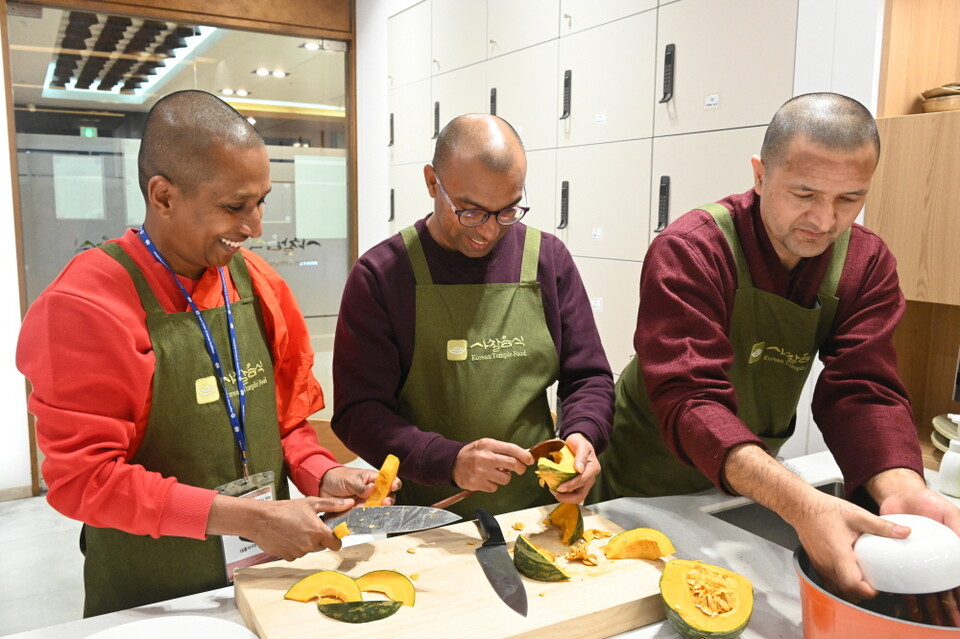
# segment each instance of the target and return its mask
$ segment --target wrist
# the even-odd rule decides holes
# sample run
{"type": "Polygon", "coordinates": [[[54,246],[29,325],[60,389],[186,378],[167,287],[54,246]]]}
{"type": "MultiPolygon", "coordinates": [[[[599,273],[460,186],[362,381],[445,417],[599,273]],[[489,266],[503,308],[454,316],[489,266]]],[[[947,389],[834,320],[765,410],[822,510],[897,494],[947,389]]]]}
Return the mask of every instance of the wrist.
{"type": "Polygon", "coordinates": [[[864,487],[877,504],[881,504],[886,499],[905,490],[917,490],[927,488],[924,478],[915,471],[908,468],[893,468],[881,472],[871,477],[864,482],[864,487]]]}

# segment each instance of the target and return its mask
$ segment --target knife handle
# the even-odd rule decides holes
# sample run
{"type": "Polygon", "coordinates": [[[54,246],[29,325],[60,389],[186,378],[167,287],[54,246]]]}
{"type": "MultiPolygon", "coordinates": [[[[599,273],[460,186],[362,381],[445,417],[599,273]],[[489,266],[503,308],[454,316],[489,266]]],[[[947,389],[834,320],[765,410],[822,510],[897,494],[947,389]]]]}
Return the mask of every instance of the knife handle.
{"type": "Polygon", "coordinates": [[[479,507],[476,512],[478,523],[478,527],[484,540],[484,546],[497,545],[505,545],[505,541],[498,523],[494,517],[489,512],[479,507]]]}
{"type": "Polygon", "coordinates": [[[431,507],[441,509],[445,509],[450,506],[461,501],[475,492],[472,490],[463,490],[463,491],[442,500],[432,505],[431,507]]]}

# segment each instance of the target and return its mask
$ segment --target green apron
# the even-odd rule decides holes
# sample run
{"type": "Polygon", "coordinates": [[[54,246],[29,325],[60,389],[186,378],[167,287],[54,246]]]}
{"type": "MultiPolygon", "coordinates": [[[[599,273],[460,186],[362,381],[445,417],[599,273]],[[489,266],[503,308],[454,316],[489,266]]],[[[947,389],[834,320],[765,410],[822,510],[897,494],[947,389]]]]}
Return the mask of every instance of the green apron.
{"type": "MultiPolygon", "coordinates": [[[[117,243],[107,243],[101,247],[129,271],[147,315],[146,321],[156,361],[152,392],[152,402],[144,438],[131,463],[191,486],[212,488],[242,477],[239,449],[232,432],[223,397],[218,392],[215,402],[198,392],[198,381],[213,375],[214,368],[205,350],[201,332],[193,312],[165,313],[139,268],[117,243]]],[[[204,540],[175,537],[152,538],[84,524],[81,535],[81,547],[84,552],[85,616],[96,615],[222,587],[228,585],[220,536],[211,536],[204,540]]],[[[238,253],[231,262],[230,273],[241,299],[232,306],[246,391],[246,433],[251,475],[266,470],[274,470],[278,498],[289,498],[279,433],[271,353],[263,331],[259,307],[243,257],[238,253]]],[[[233,370],[224,306],[202,311],[227,371],[233,370]]],[[[228,387],[236,388],[236,380],[228,374],[228,387]]]]}
{"type": "MultiPolygon", "coordinates": [[[[559,376],[559,358],[546,324],[537,277],[541,232],[527,226],[519,283],[434,285],[417,230],[411,226],[400,231],[416,277],[416,315],[415,344],[410,371],[399,395],[399,414],[423,430],[437,433],[446,438],[467,442],[488,437],[510,442],[525,448],[555,435],[546,390],[559,376]]],[[[449,509],[471,519],[480,506],[496,514],[548,503],[554,500],[547,489],[540,487],[532,467],[493,493],[477,492],[449,509]]],[[[398,503],[429,505],[450,496],[459,490],[452,484],[425,486],[407,480],[397,495],[398,503]]]]}
{"type": "MultiPolygon", "coordinates": [[[[777,295],[754,288],[730,212],[719,203],[700,207],[711,214],[726,237],[736,262],[738,287],[736,291],[729,336],[734,356],[729,375],[737,396],[737,416],[769,446],[774,456],[794,431],[797,405],[815,355],[829,334],[838,303],[835,294],[846,256],[850,233],[846,232],[834,243],[831,262],[820,288],[816,308],[808,309],[777,295]]],[[[698,470],[679,461],[663,441],[658,421],[652,411],[642,373],[634,357],[626,367],[617,382],[614,427],[610,445],[600,460],[603,469],[599,488],[591,496],[591,501],[623,496],[654,496],[689,493],[711,488],[712,482],[698,470]]]]}

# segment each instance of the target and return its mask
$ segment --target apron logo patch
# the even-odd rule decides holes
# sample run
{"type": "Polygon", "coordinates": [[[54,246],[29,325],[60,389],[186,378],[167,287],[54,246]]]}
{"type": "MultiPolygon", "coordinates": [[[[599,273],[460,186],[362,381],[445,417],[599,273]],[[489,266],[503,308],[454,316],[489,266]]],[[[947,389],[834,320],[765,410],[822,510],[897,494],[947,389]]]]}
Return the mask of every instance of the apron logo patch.
{"type": "Polygon", "coordinates": [[[447,340],[447,361],[464,361],[467,357],[467,340],[463,339],[459,339],[455,340],[447,340]]]}
{"type": "Polygon", "coordinates": [[[470,361],[485,360],[502,360],[515,357],[527,357],[524,336],[509,338],[505,335],[498,338],[493,338],[483,339],[470,344],[469,349],[480,349],[480,353],[470,352],[470,361]]]}
{"type": "Polygon", "coordinates": [[[762,361],[764,362],[783,365],[796,372],[803,372],[807,370],[812,357],[810,353],[796,354],[776,346],[766,346],[766,342],[759,342],[752,347],[750,353],[750,357],[747,363],[751,364],[762,361]]]}
{"type": "Polygon", "coordinates": [[[215,376],[209,376],[195,380],[196,399],[198,404],[205,404],[215,402],[220,399],[219,388],[215,376]]]}

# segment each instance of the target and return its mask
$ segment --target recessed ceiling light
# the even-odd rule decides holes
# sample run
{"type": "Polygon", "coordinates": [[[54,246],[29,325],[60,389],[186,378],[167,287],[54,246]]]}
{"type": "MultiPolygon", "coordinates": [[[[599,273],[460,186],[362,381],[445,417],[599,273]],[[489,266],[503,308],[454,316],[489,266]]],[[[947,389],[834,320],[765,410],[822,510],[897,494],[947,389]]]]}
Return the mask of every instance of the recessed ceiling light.
{"type": "Polygon", "coordinates": [[[246,118],[248,122],[252,125],[254,125],[256,124],[256,120],[255,118],[251,116],[246,118]]]}
{"type": "Polygon", "coordinates": [[[301,47],[311,51],[316,51],[320,49],[320,44],[315,42],[306,42],[301,45],[301,47]]]}
{"type": "Polygon", "coordinates": [[[244,97],[249,95],[249,92],[246,90],[240,89],[235,92],[237,96],[244,97]]]}
{"type": "Polygon", "coordinates": [[[259,68],[254,71],[255,75],[262,76],[267,76],[271,74],[270,70],[269,70],[265,68],[259,68]]]}
{"type": "Polygon", "coordinates": [[[224,95],[233,95],[234,91],[233,90],[228,88],[225,88],[220,91],[224,95]]]}
{"type": "Polygon", "coordinates": [[[281,70],[276,70],[272,72],[273,77],[279,78],[283,78],[289,75],[285,72],[281,70]]]}

